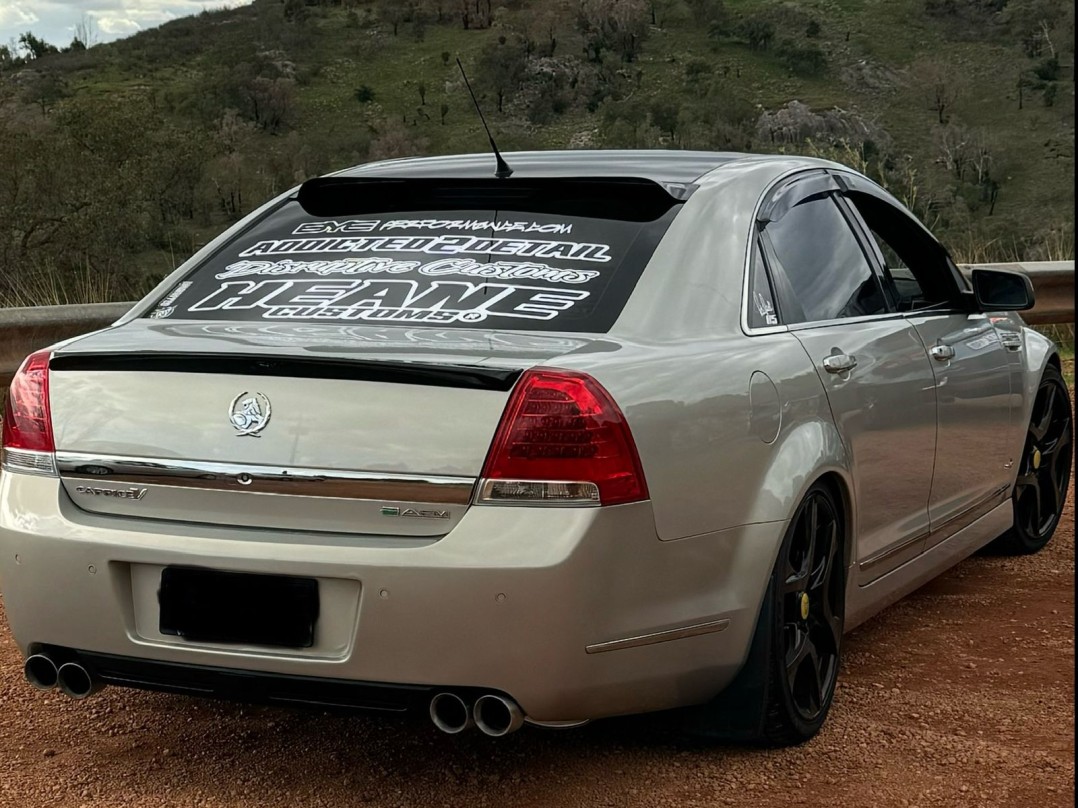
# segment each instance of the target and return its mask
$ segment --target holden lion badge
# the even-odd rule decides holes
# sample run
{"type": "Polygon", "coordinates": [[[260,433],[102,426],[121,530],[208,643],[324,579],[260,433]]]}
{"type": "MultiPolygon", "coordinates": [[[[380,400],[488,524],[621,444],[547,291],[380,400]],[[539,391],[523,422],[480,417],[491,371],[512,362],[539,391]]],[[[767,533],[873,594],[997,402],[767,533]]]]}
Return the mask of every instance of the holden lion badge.
{"type": "Polygon", "coordinates": [[[268,397],[259,392],[251,393],[246,391],[233,398],[229,410],[229,420],[237,431],[238,436],[246,436],[261,437],[257,434],[268,424],[271,414],[271,405],[268,397]]]}

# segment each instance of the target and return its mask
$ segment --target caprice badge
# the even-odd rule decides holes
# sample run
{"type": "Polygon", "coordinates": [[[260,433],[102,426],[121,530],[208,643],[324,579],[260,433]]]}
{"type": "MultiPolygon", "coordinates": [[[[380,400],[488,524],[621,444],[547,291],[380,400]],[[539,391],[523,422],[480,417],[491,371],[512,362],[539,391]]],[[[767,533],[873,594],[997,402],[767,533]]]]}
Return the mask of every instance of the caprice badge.
{"type": "Polygon", "coordinates": [[[88,495],[118,499],[137,500],[142,500],[147,493],[147,488],[131,487],[122,489],[98,486],[80,485],[75,488],[76,492],[83,495],[88,495]]]}
{"type": "Polygon", "coordinates": [[[265,428],[271,417],[271,405],[267,396],[259,392],[251,393],[245,390],[232,400],[229,410],[229,420],[237,431],[238,436],[244,436],[261,437],[257,434],[265,428]]]}

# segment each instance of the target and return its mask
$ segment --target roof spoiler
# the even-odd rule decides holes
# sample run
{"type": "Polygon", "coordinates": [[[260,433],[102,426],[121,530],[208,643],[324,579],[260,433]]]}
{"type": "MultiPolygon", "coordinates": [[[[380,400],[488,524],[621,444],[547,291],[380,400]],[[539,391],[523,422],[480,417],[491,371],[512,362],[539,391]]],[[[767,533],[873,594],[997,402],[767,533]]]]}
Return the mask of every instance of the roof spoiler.
{"type": "Polygon", "coordinates": [[[697,186],[689,183],[659,183],[648,179],[628,177],[570,178],[426,178],[332,177],[313,178],[301,184],[297,201],[308,214],[320,217],[427,211],[494,210],[643,222],[656,220],[689,197],[697,186]]]}

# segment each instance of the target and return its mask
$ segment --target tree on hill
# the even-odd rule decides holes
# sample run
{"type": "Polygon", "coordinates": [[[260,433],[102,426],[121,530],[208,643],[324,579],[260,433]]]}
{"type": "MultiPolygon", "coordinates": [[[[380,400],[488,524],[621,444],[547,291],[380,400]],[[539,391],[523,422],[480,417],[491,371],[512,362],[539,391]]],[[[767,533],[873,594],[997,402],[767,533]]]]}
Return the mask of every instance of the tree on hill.
{"type": "Polygon", "coordinates": [[[960,78],[954,69],[932,57],[926,57],[915,62],[910,71],[910,77],[915,93],[925,102],[928,109],[936,113],[938,124],[943,125],[948,122],[950,113],[960,94],[960,78]]]}
{"type": "Polygon", "coordinates": [[[414,8],[410,8],[399,0],[379,0],[377,7],[379,18],[388,24],[391,28],[394,36],[398,36],[400,24],[408,18],[410,12],[414,15],[414,8]]]}
{"type": "Polygon", "coordinates": [[[73,49],[86,49],[95,46],[99,41],[99,35],[96,22],[93,16],[84,13],[74,28],[73,39],[70,47],[73,49]],[[76,48],[76,43],[80,47],[76,48]]]}
{"type": "Polygon", "coordinates": [[[59,49],[55,46],[36,36],[31,32],[27,31],[21,35],[18,40],[19,46],[26,58],[31,59],[39,59],[50,54],[58,53],[59,49]]]}
{"type": "Polygon", "coordinates": [[[475,28],[489,28],[493,21],[493,13],[492,0],[456,0],[460,20],[464,29],[475,28]]]}
{"type": "Polygon", "coordinates": [[[685,0],[696,25],[705,30],[716,24],[722,25],[725,21],[726,11],[723,0],[685,0]]]}
{"type": "Polygon", "coordinates": [[[24,81],[23,99],[38,106],[43,116],[47,114],[58,102],[69,94],[63,78],[54,70],[46,70],[42,71],[27,71],[31,75],[24,81]]]}
{"type": "Polygon", "coordinates": [[[493,92],[497,100],[497,112],[504,113],[504,101],[512,93],[518,89],[524,77],[526,64],[526,56],[522,40],[518,37],[503,37],[485,47],[479,56],[478,73],[480,85],[493,92]]]}
{"type": "Polygon", "coordinates": [[[758,15],[750,15],[740,20],[736,27],[736,33],[743,38],[750,49],[757,51],[765,51],[769,49],[775,37],[775,28],[771,21],[758,15]]]}
{"type": "Polygon", "coordinates": [[[585,53],[590,61],[601,62],[603,53],[607,51],[617,53],[624,62],[635,61],[647,36],[650,12],[645,0],[580,0],[576,21],[577,29],[583,37],[585,53]]]}

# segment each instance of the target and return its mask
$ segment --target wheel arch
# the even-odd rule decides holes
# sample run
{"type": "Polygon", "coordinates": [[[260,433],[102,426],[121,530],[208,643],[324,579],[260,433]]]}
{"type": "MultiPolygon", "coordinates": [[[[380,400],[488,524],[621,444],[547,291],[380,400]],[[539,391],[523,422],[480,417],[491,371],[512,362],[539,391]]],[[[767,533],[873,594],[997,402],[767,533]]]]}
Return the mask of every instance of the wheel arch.
{"type": "Polygon", "coordinates": [[[1062,373],[1062,364],[1057,345],[1049,338],[1029,327],[1023,327],[1025,348],[1022,352],[1022,373],[1021,371],[1023,407],[1017,422],[1022,425],[1023,432],[1030,418],[1038,389],[1044,372],[1048,365],[1052,365],[1062,373]]]}
{"type": "Polygon", "coordinates": [[[1046,366],[1052,364],[1062,371],[1062,366],[1057,345],[1050,339],[1034,329],[1023,326],[1025,350],[1023,352],[1022,366],[1027,380],[1027,386],[1031,385],[1035,389],[1046,366]]]}
{"type": "Polygon", "coordinates": [[[841,512],[843,535],[843,566],[848,570],[853,562],[853,502],[852,491],[846,479],[834,469],[823,472],[816,480],[828,487],[837,500],[841,512]]]}
{"type": "MultiPolygon", "coordinates": [[[[796,481],[786,478],[790,488],[787,495],[787,512],[783,519],[783,536],[801,503],[811,488],[820,482],[828,487],[837,500],[843,524],[844,579],[848,598],[851,585],[855,585],[855,578],[850,575],[850,568],[856,564],[855,526],[856,522],[855,490],[853,477],[846,464],[846,456],[837,432],[832,425],[826,425],[822,433],[816,433],[812,437],[825,439],[819,443],[813,442],[819,453],[810,473],[796,481]]],[[[783,540],[776,543],[771,561],[771,570],[777,562],[783,540]]],[[[757,610],[757,623],[765,595],[761,592],[761,598],[757,610]]],[[[801,449],[806,448],[802,442],[801,449]]]]}

